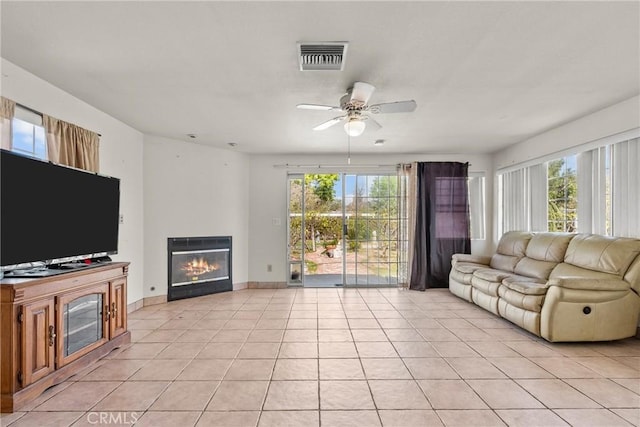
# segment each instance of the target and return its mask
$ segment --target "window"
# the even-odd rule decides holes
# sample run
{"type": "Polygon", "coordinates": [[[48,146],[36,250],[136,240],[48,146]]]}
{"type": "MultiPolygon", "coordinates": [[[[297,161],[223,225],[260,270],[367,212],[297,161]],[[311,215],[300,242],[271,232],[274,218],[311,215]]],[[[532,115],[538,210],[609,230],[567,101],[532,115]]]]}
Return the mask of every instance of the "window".
{"type": "Polygon", "coordinates": [[[12,151],[45,160],[47,159],[47,150],[45,134],[41,116],[19,106],[16,106],[14,118],[12,120],[12,151]]]}
{"type": "Polygon", "coordinates": [[[498,178],[500,208],[499,213],[498,231],[500,235],[508,231],[547,231],[548,223],[548,191],[547,164],[542,163],[502,173],[498,178]]]}
{"type": "Polygon", "coordinates": [[[577,231],[577,188],[576,155],[555,159],[547,163],[548,189],[548,230],[558,232],[573,232],[577,231]]]}
{"type": "Polygon", "coordinates": [[[578,231],[582,233],[593,233],[607,235],[612,235],[612,177],[611,150],[612,146],[608,145],[579,153],[577,157],[578,199],[578,231]]]}
{"type": "Polygon", "coordinates": [[[578,148],[574,154],[519,169],[498,172],[498,235],[511,230],[544,231],[545,226],[549,231],[590,233],[623,237],[640,237],[640,148],[640,127],[623,135],[615,135],[589,144],[582,152],[578,148]]]}
{"type": "Polygon", "coordinates": [[[464,190],[466,182],[466,178],[451,177],[436,177],[435,186],[436,197],[435,198],[435,224],[436,238],[445,239],[466,238],[469,231],[466,224],[468,207],[468,188],[466,194],[464,190]]]}
{"type": "Polygon", "coordinates": [[[470,173],[468,179],[469,206],[470,218],[470,238],[476,240],[485,240],[485,177],[483,172],[480,173],[470,173]]]}
{"type": "Polygon", "coordinates": [[[611,146],[611,153],[609,163],[609,174],[611,182],[610,189],[610,202],[608,206],[611,219],[611,233],[616,236],[625,237],[640,237],[640,166],[640,138],[619,142],[611,146]]]}

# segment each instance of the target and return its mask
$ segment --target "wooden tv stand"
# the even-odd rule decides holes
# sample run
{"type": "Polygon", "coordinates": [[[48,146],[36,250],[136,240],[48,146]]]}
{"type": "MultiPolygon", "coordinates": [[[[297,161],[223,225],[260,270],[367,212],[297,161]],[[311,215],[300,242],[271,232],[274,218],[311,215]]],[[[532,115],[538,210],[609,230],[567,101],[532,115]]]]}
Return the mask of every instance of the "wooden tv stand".
{"type": "Polygon", "coordinates": [[[38,396],[48,388],[65,380],[118,347],[130,343],[130,333],[127,329],[127,276],[129,263],[113,262],[106,264],[43,278],[4,278],[0,282],[0,412],[13,412],[38,396]],[[82,318],[65,324],[75,313],[82,312],[82,318]],[[75,321],[86,323],[80,328],[76,327],[75,321]],[[87,340],[87,330],[93,333],[87,340]]]}

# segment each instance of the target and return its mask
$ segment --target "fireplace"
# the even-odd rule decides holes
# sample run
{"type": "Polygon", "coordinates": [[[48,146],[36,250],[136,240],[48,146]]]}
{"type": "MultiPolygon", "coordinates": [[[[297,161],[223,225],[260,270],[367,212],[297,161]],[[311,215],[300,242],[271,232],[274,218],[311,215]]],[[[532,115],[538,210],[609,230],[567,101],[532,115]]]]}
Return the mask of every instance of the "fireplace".
{"type": "Polygon", "coordinates": [[[210,237],[184,237],[168,239],[168,300],[170,301],[232,290],[232,267],[231,236],[214,236],[210,237]]]}

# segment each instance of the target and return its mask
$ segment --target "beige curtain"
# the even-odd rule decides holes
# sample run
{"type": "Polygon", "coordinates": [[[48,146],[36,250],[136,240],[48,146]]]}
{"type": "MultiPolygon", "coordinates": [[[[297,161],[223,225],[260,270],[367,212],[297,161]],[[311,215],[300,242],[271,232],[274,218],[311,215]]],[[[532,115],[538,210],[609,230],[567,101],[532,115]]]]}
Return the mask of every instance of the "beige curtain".
{"type": "Polygon", "coordinates": [[[9,99],[0,96],[0,145],[2,149],[11,150],[12,146],[11,129],[11,123],[14,116],[15,108],[15,102],[9,99]]]}
{"type": "Polygon", "coordinates": [[[46,132],[47,147],[49,160],[53,162],[86,170],[93,172],[99,172],[99,135],[96,133],[64,121],[43,114],[43,122],[46,132]]]}
{"type": "Polygon", "coordinates": [[[403,211],[400,216],[407,218],[405,227],[401,227],[401,241],[404,243],[405,247],[400,256],[405,258],[402,262],[406,267],[402,279],[402,286],[407,288],[411,278],[411,268],[413,257],[414,240],[416,220],[415,216],[417,191],[417,163],[403,164],[399,165],[398,173],[402,179],[400,179],[401,187],[401,208],[403,211]]]}

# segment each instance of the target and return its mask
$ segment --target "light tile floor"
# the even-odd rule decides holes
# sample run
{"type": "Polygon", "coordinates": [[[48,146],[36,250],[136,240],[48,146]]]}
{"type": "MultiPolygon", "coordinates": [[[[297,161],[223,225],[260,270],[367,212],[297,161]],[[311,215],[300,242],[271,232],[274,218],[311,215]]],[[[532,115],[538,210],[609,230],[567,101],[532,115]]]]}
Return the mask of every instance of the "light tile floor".
{"type": "Polygon", "coordinates": [[[604,343],[551,344],[441,289],[418,292],[397,289],[280,289],[235,291],[147,307],[130,314],[129,321],[133,344],[118,350],[62,384],[54,386],[20,412],[1,415],[2,426],[94,426],[99,424],[149,426],[421,426],[440,425],[497,426],[595,426],[640,425],[640,339],[604,343]]]}

